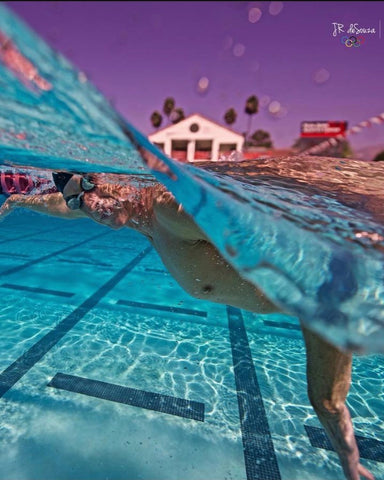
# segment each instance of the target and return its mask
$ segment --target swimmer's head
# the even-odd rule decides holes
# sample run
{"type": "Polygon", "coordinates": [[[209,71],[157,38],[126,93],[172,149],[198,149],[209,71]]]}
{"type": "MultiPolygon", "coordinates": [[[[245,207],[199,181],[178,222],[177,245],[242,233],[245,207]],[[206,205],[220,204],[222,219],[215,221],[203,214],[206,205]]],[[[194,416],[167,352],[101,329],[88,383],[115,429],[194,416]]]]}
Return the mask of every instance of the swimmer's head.
{"type": "Polygon", "coordinates": [[[139,191],[140,189],[131,185],[122,185],[117,182],[112,183],[111,179],[102,174],[91,174],[84,176],[77,174],[58,173],[54,175],[54,179],[57,189],[61,192],[68,207],[73,210],[79,209],[88,216],[97,222],[116,229],[126,226],[137,229],[137,225],[141,225],[145,216],[143,213],[144,207],[139,191]]]}
{"type": "Polygon", "coordinates": [[[71,179],[74,175],[69,173],[64,172],[60,172],[58,173],[54,173],[52,174],[53,180],[58,191],[62,193],[64,189],[67,184],[71,179]]]}
{"type": "Polygon", "coordinates": [[[55,182],[56,188],[61,192],[66,203],[69,209],[74,210],[80,209],[82,205],[84,193],[93,190],[95,187],[95,183],[93,183],[86,177],[79,175],[69,174],[62,172],[57,174],[53,174],[53,178],[55,182]]]}

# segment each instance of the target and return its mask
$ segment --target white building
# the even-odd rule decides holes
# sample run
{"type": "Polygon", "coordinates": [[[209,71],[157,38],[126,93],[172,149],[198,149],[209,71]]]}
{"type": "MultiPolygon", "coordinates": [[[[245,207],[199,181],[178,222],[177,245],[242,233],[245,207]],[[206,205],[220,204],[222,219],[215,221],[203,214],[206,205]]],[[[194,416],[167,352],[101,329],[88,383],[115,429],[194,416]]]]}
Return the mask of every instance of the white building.
{"type": "Polygon", "coordinates": [[[158,146],[170,157],[183,162],[193,162],[201,160],[206,160],[217,161],[222,154],[228,155],[232,151],[241,151],[243,147],[244,139],[242,135],[237,133],[232,130],[206,118],[199,114],[192,114],[183,120],[160,129],[148,137],[150,141],[158,146]]]}

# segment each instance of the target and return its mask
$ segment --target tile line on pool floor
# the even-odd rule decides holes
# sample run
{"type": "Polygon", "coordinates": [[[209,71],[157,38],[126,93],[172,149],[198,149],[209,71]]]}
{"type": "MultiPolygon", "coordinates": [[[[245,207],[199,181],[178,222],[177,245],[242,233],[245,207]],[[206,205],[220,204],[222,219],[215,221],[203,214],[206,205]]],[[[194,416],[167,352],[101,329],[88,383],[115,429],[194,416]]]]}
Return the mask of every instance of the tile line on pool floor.
{"type": "Polygon", "coordinates": [[[101,399],[155,411],[194,420],[204,422],[204,403],[152,392],[141,390],[119,385],[61,373],[57,373],[48,384],[48,386],[101,399]]]}
{"type": "Polygon", "coordinates": [[[87,243],[98,238],[111,234],[111,232],[103,232],[103,233],[95,235],[75,244],[70,245],[45,255],[29,261],[21,265],[15,266],[17,267],[12,267],[2,272],[1,271],[1,275],[7,275],[15,273],[48,259],[56,256],[60,254],[87,243]]]}
{"type": "Polygon", "coordinates": [[[244,456],[247,480],[281,480],[280,473],[271,435],[262,397],[243,320],[241,310],[227,305],[227,312],[235,379],[243,444],[244,456]]]}
{"type": "Polygon", "coordinates": [[[6,283],[0,284],[0,288],[15,290],[23,291],[27,292],[36,293],[61,297],[73,297],[75,294],[71,292],[67,292],[58,290],[48,289],[37,287],[33,287],[21,285],[6,283]]]}
{"type": "Polygon", "coordinates": [[[45,235],[45,234],[50,232],[57,231],[57,227],[53,227],[55,228],[47,229],[39,230],[39,231],[28,234],[26,234],[15,237],[2,240],[0,240],[0,244],[8,243],[19,240],[22,240],[26,238],[30,238],[35,236],[38,235],[45,235]]]}
{"type": "Polygon", "coordinates": [[[152,310],[165,311],[171,313],[176,313],[189,315],[202,317],[207,318],[207,312],[199,310],[190,309],[179,307],[170,306],[157,304],[153,304],[145,302],[128,301],[121,299],[116,302],[117,305],[129,306],[130,307],[147,309],[152,310]]]}
{"type": "MultiPolygon", "coordinates": [[[[378,462],[384,462],[384,442],[373,438],[371,438],[356,434],[355,436],[361,458],[378,462]]],[[[324,429],[319,427],[315,427],[303,424],[312,447],[319,448],[331,451],[335,451],[324,429]]]]}
{"type": "Polygon", "coordinates": [[[54,328],[31,347],[0,374],[0,398],[10,389],[39,361],[44,357],[46,353],[58,343],[87,313],[108,293],[124,278],[126,274],[132,270],[152,249],[150,245],[142,251],[78,307],[66,317],[54,328]]]}

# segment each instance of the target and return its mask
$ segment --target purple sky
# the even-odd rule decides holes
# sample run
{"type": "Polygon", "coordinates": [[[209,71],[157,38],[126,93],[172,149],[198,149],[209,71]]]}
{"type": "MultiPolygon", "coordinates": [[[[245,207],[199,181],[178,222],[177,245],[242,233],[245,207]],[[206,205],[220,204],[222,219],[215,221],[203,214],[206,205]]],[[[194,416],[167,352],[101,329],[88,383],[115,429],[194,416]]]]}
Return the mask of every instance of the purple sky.
{"type": "MultiPolygon", "coordinates": [[[[88,75],[90,79],[131,123],[147,135],[153,131],[149,118],[154,109],[161,110],[165,96],[173,96],[186,115],[197,112],[223,124],[225,110],[232,106],[238,111],[238,119],[232,128],[240,132],[246,131],[247,117],[244,111],[245,99],[254,93],[264,105],[253,119],[252,131],[259,127],[270,131],[276,147],[289,147],[299,135],[301,120],[347,120],[350,126],[384,111],[384,2],[357,1],[353,2],[326,1],[288,2],[142,2],[5,2],[52,46],[57,49],[88,75]],[[341,43],[341,36],[332,36],[332,22],[342,23],[346,32],[351,23],[358,23],[360,27],[375,28],[376,34],[363,34],[366,42],[359,48],[348,48],[341,43]],[[203,92],[198,92],[198,83],[203,77],[209,80],[208,88],[203,92]]],[[[349,139],[355,148],[384,143],[384,124],[367,129],[349,139]]]]}

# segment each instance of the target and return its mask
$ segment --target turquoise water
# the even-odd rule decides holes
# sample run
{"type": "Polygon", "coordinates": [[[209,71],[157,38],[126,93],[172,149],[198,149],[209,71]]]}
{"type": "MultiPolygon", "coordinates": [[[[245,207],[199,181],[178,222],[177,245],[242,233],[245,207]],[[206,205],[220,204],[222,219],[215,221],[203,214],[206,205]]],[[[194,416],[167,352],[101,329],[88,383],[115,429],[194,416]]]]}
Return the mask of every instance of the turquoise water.
{"type": "Polygon", "coordinates": [[[382,208],[384,185],[384,167],[364,163],[322,159],[301,159],[302,167],[289,172],[289,168],[276,169],[272,178],[262,183],[249,175],[227,176],[224,168],[214,175],[203,170],[183,165],[169,159],[114,110],[86,78],[13,16],[4,6],[0,8],[0,29],[5,39],[12,39],[9,49],[23,58],[16,63],[3,52],[0,67],[1,88],[0,103],[0,161],[4,164],[86,172],[90,171],[150,175],[165,185],[192,216],[229,263],[284,310],[295,316],[338,346],[375,353],[384,351],[384,272],[383,268],[384,236],[382,208]],[[279,183],[284,171],[287,178],[304,176],[309,188],[303,192],[295,185],[288,187],[279,183]],[[338,177],[332,188],[341,196],[326,194],[325,189],[338,177]],[[35,71],[31,76],[29,63],[34,65],[35,71]],[[341,186],[345,184],[350,187],[344,193],[341,186]]]}
{"type": "MultiPolygon", "coordinates": [[[[226,306],[196,300],[186,294],[166,271],[155,251],[151,250],[110,288],[104,286],[150,246],[144,238],[129,230],[113,231],[87,220],[66,221],[22,211],[6,218],[3,224],[0,248],[1,291],[1,366],[3,371],[20,358],[19,367],[25,369],[24,375],[3,395],[0,425],[0,478],[5,480],[76,479],[164,479],[207,480],[252,478],[246,471],[231,345],[231,331],[226,306]],[[204,403],[204,422],[136,406],[128,405],[48,386],[57,373],[110,383],[148,392],[204,403]],[[49,333],[84,303],[77,322],[34,364],[32,349],[40,340],[40,348],[45,349],[49,333]],[[125,306],[121,301],[137,302],[125,306]]],[[[281,315],[257,315],[243,310],[242,314],[265,414],[258,413],[258,421],[267,426],[281,479],[343,479],[335,453],[311,445],[304,426],[321,427],[306,397],[304,345],[295,318],[281,315]]],[[[354,380],[348,400],[357,434],[383,441],[383,412],[384,365],[381,356],[356,357],[354,365],[354,380]]],[[[362,459],[378,478],[384,478],[382,462],[362,459]]]]}
{"type": "MultiPolygon", "coordinates": [[[[13,213],[1,223],[0,256],[2,309],[1,366],[0,479],[194,479],[198,480],[247,479],[277,480],[343,478],[335,454],[321,447],[323,433],[306,396],[304,348],[297,316],[337,344],[374,353],[383,353],[384,291],[383,166],[319,158],[293,158],[270,162],[185,166],[169,160],[109,106],[87,79],[14,17],[4,6],[0,6],[0,30],[20,53],[38,68],[38,78],[10,68],[3,51],[0,66],[0,160],[2,168],[43,169],[47,177],[53,168],[81,172],[119,173],[121,182],[131,181],[133,173],[150,182],[161,181],[171,190],[229,262],[245,277],[257,285],[291,315],[259,315],[191,298],[174,281],[146,240],[130,230],[113,231],[87,220],[65,221],[21,210],[13,213]]],[[[355,358],[353,384],[348,399],[357,435],[361,435],[361,456],[377,478],[384,477],[383,416],[383,363],[380,354],[355,358]]]]}

